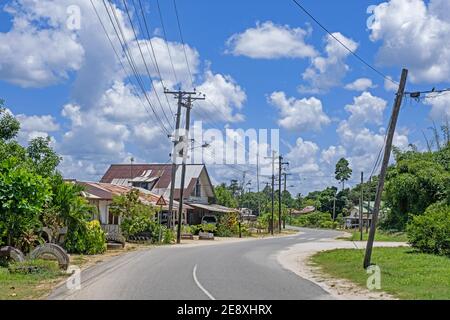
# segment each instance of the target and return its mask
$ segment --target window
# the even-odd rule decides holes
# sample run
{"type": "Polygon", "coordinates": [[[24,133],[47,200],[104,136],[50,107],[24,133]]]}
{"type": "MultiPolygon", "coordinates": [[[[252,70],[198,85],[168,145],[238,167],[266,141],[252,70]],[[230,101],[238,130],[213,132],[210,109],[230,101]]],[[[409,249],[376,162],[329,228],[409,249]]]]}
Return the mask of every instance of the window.
{"type": "Polygon", "coordinates": [[[108,212],[108,224],[111,225],[119,225],[119,216],[115,215],[114,215],[109,211],[109,207],[107,208],[108,212]]]}
{"type": "Polygon", "coordinates": [[[201,197],[201,186],[200,181],[198,178],[196,183],[195,190],[195,197],[201,197]]]}

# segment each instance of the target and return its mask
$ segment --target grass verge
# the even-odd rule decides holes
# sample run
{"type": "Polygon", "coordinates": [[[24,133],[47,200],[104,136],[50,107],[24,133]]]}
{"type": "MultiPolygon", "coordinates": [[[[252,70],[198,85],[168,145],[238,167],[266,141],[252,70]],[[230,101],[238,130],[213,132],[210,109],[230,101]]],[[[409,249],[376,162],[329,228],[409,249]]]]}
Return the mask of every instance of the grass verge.
{"type": "MultiPolygon", "coordinates": [[[[401,299],[425,299],[430,300],[443,299],[447,300],[450,299],[450,258],[446,257],[414,252],[412,248],[402,247],[399,248],[375,248],[373,252],[372,262],[380,267],[381,271],[381,290],[401,299]]],[[[336,278],[340,278],[349,280],[362,287],[366,287],[366,283],[368,276],[362,266],[364,254],[363,250],[349,249],[339,249],[317,253],[310,260],[320,268],[323,272],[336,278]]]]}
{"type": "Polygon", "coordinates": [[[19,264],[15,263],[10,265],[10,267],[0,266],[0,300],[31,300],[38,299],[47,293],[67,275],[60,271],[56,262],[50,261],[35,260],[19,264]]]}
{"type": "MultiPolygon", "coordinates": [[[[408,241],[407,234],[403,232],[388,232],[380,230],[377,230],[377,231],[375,235],[375,241],[392,242],[406,242],[408,241]]],[[[338,239],[340,239],[352,241],[360,241],[360,232],[358,231],[353,231],[351,237],[343,237],[338,239]]],[[[368,234],[364,229],[363,236],[363,241],[367,241],[368,239],[368,234]]]]}

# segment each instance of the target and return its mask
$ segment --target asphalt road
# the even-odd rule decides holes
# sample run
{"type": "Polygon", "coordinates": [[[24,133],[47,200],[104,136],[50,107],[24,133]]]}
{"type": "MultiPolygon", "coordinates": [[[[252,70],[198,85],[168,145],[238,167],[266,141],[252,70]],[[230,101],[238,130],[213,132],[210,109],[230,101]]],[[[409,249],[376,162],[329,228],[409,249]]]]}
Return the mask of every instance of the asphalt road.
{"type": "Polygon", "coordinates": [[[260,239],[214,245],[190,247],[161,247],[149,250],[130,253],[113,259],[81,272],[81,290],[69,290],[63,285],[50,295],[50,299],[98,299],[102,300],[117,299],[172,300],[192,300],[213,299],[222,300],[245,299],[249,300],[330,299],[328,293],[315,284],[302,278],[290,271],[283,268],[277,261],[276,257],[279,252],[301,242],[309,242],[337,236],[339,232],[324,230],[301,229],[302,233],[285,237],[260,239]]]}

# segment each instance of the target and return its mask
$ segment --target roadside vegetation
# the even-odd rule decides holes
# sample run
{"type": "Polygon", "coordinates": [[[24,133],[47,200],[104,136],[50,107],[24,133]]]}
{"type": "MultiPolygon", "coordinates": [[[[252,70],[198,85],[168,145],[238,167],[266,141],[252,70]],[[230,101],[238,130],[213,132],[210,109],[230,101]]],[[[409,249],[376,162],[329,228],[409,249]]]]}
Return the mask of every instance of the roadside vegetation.
{"type": "MultiPolygon", "coordinates": [[[[375,237],[375,241],[386,242],[408,242],[408,237],[406,233],[404,232],[391,232],[379,229],[376,232],[375,237]]],[[[358,231],[354,231],[351,233],[351,237],[346,237],[340,238],[344,240],[356,241],[360,241],[360,232],[358,231]]],[[[363,234],[363,241],[367,241],[368,239],[368,233],[364,229],[363,234]]]]}
{"type": "MultiPolygon", "coordinates": [[[[450,286],[448,285],[450,277],[450,259],[446,257],[429,254],[420,253],[410,248],[402,247],[400,248],[375,248],[373,252],[373,260],[381,270],[381,291],[386,292],[400,299],[450,299],[450,286]]],[[[319,267],[325,273],[336,278],[347,279],[360,286],[365,288],[368,276],[362,266],[362,262],[364,255],[364,250],[348,249],[339,249],[319,253],[312,257],[312,262],[319,267]]]]}
{"type": "MultiPolygon", "coordinates": [[[[407,241],[411,247],[407,248],[374,248],[372,260],[381,269],[382,283],[381,290],[403,299],[450,299],[450,145],[449,123],[441,127],[444,136],[441,139],[435,127],[435,142],[436,150],[431,151],[431,144],[428,140],[429,151],[419,152],[413,145],[409,151],[394,150],[395,163],[389,167],[386,179],[386,186],[383,196],[388,209],[381,219],[376,236],[377,241],[407,241]]],[[[362,266],[364,251],[352,249],[342,249],[317,253],[311,260],[325,273],[334,277],[347,279],[361,286],[365,286],[368,276],[362,266]]],[[[353,232],[351,240],[359,240],[359,232],[353,232]]]]}
{"type": "Polygon", "coordinates": [[[59,268],[56,262],[45,260],[37,260],[21,263],[12,263],[8,265],[4,264],[0,265],[0,300],[33,299],[38,299],[49,292],[50,289],[57,283],[66,277],[66,276],[59,268]]]}

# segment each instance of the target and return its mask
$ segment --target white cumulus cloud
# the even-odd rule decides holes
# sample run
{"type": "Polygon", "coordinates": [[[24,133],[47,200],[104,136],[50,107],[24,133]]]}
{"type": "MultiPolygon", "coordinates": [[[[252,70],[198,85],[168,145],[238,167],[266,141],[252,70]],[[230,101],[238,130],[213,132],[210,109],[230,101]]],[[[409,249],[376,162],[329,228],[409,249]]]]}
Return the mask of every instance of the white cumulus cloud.
{"type": "Polygon", "coordinates": [[[322,127],[327,125],[332,121],[323,110],[322,102],[315,97],[299,99],[292,98],[287,98],[285,92],[273,92],[268,99],[270,103],[279,109],[280,117],[278,122],[280,126],[286,129],[294,131],[306,131],[310,130],[315,131],[320,131],[322,127]]]}
{"type": "Polygon", "coordinates": [[[267,21],[261,24],[258,22],[255,28],[250,28],[239,34],[235,34],[228,39],[227,44],[229,48],[227,52],[237,56],[246,56],[252,58],[266,59],[289,58],[301,58],[312,57],[317,54],[314,47],[305,43],[305,39],[310,32],[301,28],[291,28],[286,25],[277,25],[270,21],[267,21]]]}

